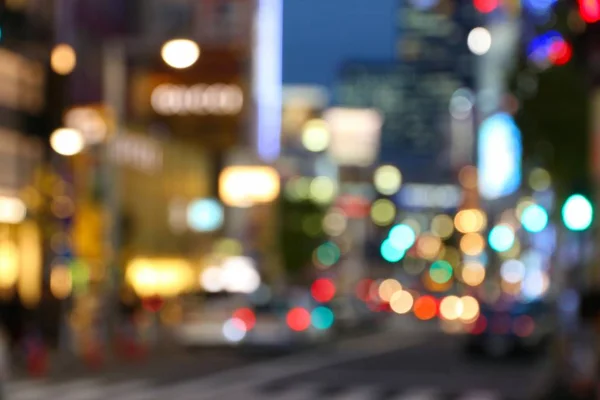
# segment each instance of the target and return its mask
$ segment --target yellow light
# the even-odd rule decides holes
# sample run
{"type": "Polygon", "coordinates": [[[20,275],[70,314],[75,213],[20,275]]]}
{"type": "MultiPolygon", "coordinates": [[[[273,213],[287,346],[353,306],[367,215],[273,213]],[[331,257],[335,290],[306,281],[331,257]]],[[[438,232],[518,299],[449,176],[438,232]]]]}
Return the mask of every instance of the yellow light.
{"type": "Polygon", "coordinates": [[[441,253],[441,259],[442,259],[448,262],[453,268],[457,267],[460,263],[461,259],[461,255],[459,251],[454,247],[450,246],[444,246],[443,249],[441,253]]]}
{"type": "Polygon", "coordinates": [[[12,289],[17,282],[19,275],[19,256],[17,248],[11,241],[6,238],[0,242],[0,289],[12,289]]]}
{"type": "Polygon", "coordinates": [[[21,199],[14,197],[10,197],[0,196],[0,223],[13,224],[17,224],[21,222],[25,219],[27,211],[26,205],[24,203],[21,199]]]}
{"type": "Polygon", "coordinates": [[[405,290],[401,290],[395,292],[390,299],[390,307],[395,313],[400,314],[405,314],[411,311],[414,303],[414,299],[411,293],[405,290]]]}
{"type": "Polygon", "coordinates": [[[347,218],[345,214],[342,210],[338,209],[331,209],[326,215],[323,220],[323,228],[324,232],[333,237],[341,235],[345,231],[347,227],[347,218]]]}
{"type": "Polygon", "coordinates": [[[314,119],[306,122],[303,129],[302,138],[302,145],[308,150],[312,152],[320,152],[326,150],[330,142],[330,134],[327,123],[325,121],[318,119],[314,119]]]}
{"type": "Polygon", "coordinates": [[[83,136],[80,131],[69,128],[61,128],[54,131],[51,135],[50,140],[50,144],[53,150],[57,153],[66,156],[72,156],[81,152],[85,145],[83,136]]]}
{"type": "Polygon", "coordinates": [[[386,226],[392,223],[396,216],[396,207],[393,202],[387,199],[379,199],[372,204],[371,211],[371,217],[374,223],[379,226],[386,226]]]}
{"type": "Polygon", "coordinates": [[[435,236],[431,234],[423,234],[418,238],[416,246],[416,250],[419,257],[429,260],[432,260],[436,258],[442,249],[442,243],[439,237],[435,236]]]}
{"type": "Polygon", "coordinates": [[[461,238],[460,243],[460,247],[462,252],[467,255],[471,256],[475,256],[481,254],[485,248],[485,240],[480,234],[476,233],[468,233],[461,238]]]}
{"type": "Polygon", "coordinates": [[[320,176],[313,179],[310,185],[309,191],[311,200],[317,203],[322,204],[326,204],[331,202],[335,197],[337,190],[337,185],[332,179],[325,176],[320,176]]]}
{"type": "Polygon", "coordinates": [[[401,186],[402,182],[402,177],[401,173],[397,167],[390,165],[384,165],[377,168],[374,174],[374,183],[376,190],[380,193],[384,195],[392,195],[398,192],[401,186]]]}
{"type": "Polygon", "coordinates": [[[441,214],[436,216],[432,220],[431,225],[431,229],[432,233],[444,239],[449,238],[452,234],[454,230],[454,224],[452,219],[449,215],[441,214]]]}
{"type": "Polygon", "coordinates": [[[462,308],[461,313],[459,317],[463,322],[467,323],[474,322],[479,315],[480,309],[479,303],[474,297],[470,296],[464,296],[460,298],[462,308]]]}
{"type": "Polygon", "coordinates": [[[551,184],[551,177],[548,171],[544,169],[540,168],[536,168],[531,171],[529,178],[529,184],[532,189],[539,192],[547,190],[551,184]]]}
{"type": "Polygon", "coordinates": [[[443,319],[450,321],[456,320],[462,315],[463,311],[463,305],[461,300],[456,296],[447,296],[441,301],[440,306],[440,314],[443,319]]]}
{"type": "Polygon", "coordinates": [[[28,307],[34,307],[39,303],[41,296],[42,272],[41,236],[38,228],[36,224],[32,222],[27,222],[19,227],[18,235],[19,237],[19,248],[20,270],[18,285],[18,289],[19,295],[24,305],[28,307]]]}
{"type": "Polygon", "coordinates": [[[50,290],[53,296],[58,299],[65,299],[71,294],[72,290],[72,276],[71,272],[69,268],[65,266],[56,266],[52,268],[50,276],[50,290]]]}
{"type": "Polygon", "coordinates": [[[200,58],[200,47],[194,41],[187,39],[175,39],[169,41],[164,44],[161,50],[161,56],[166,64],[176,69],[183,69],[188,68],[194,64],[200,58]]]}
{"type": "Polygon", "coordinates": [[[477,286],[481,284],[485,280],[486,272],[485,268],[482,264],[475,262],[467,263],[463,266],[461,274],[462,281],[466,284],[470,286],[477,286]]]}
{"type": "Polygon", "coordinates": [[[74,69],[76,65],[76,54],[74,49],[70,45],[66,44],[57,44],[53,49],[51,53],[50,59],[51,67],[57,74],[63,75],[67,75],[71,73],[74,69]]]}
{"type": "Polygon", "coordinates": [[[274,201],[278,196],[280,188],[280,179],[278,173],[274,168],[266,166],[233,166],[224,168],[219,177],[219,194],[224,204],[233,207],[249,207],[256,204],[267,203],[274,201]]]}
{"type": "Polygon", "coordinates": [[[454,220],[454,223],[457,230],[462,233],[471,233],[480,231],[486,226],[487,222],[487,218],[484,212],[480,210],[474,209],[469,209],[467,210],[463,210],[457,213],[454,220]]]}
{"type": "Polygon", "coordinates": [[[390,302],[393,295],[397,292],[402,290],[402,285],[395,279],[387,279],[382,282],[379,286],[378,292],[380,299],[386,302],[390,302]]]}
{"type": "Polygon", "coordinates": [[[144,297],[159,295],[168,297],[175,296],[191,288],[194,283],[194,277],[193,270],[186,260],[180,259],[158,258],[137,258],[128,263],[126,276],[127,280],[139,296],[144,297]]]}

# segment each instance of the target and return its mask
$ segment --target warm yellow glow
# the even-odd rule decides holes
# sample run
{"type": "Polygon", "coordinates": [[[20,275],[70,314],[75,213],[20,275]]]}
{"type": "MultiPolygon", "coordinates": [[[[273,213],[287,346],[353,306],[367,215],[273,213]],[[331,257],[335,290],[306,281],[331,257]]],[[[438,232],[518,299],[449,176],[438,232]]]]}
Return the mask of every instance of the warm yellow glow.
{"type": "Polygon", "coordinates": [[[462,308],[461,313],[459,317],[463,322],[467,323],[474,322],[479,315],[480,309],[479,303],[474,297],[470,296],[462,296],[460,300],[462,308]]]}
{"type": "Polygon", "coordinates": [[[463,210],[457,213],[454,220],[454,223],[457,230],[462,233],[469,233],[478,232],[485,228],[487,224],[487,218],[486,214],[482,211],[477,209],[466,209],[468,210],[463,210]]]}
{"type": "Polygon", "coordinates": [[[343,210],[336,208],[330,210],[323,219],[322,223],[324,232],[333,237],[339,236],[343,234],[347,227],[348,223],[347,217],[343,210]]]}
{"type": "Polygon", "coordinates": [[[539,192],[547,190],[551,185],[551,178],[550,174],[547,170],[540,168],[536,168],[531,171],[529,176],[528,183],[532,189],[539,192]]]}
{"type": "Polygon", "coordinates": [[[485,239],[480,234],[476,233],[468,233],[461,238],[460,243],[460,248],[463,253],[470,256],[475,256],[481,254],[485,248],[485,239]]]}
{"type": "Polygon", "coordinates": [[[302,145],[308,150],[312,152],[320,152],[326,150],[330,142],[330,134],[327,123],[325,121],[318,119],[314,119],[306,122],[303,129],[302,138],[302,145]]]}
{"type": "Polygon", "coordinates": [[[279,194],[280,188],[280,179],[278,173],[274,168],[266,166],[233,166],[224,168],[219,177],[219,191],[220,197],[224,204],[233,207],[248,207],[258,204],[271,202],[276,199],[279,194]]]}
{"type": "Polygon", "coordinates": [[[9,289],[14,287],[17,282],[19,275],[19,256],[17,247],[8,237],[0,240],[0,289],[9,289]]]}
{"type": "Polygon", "coordinates": [[[440,314],[445,320],[452,321],[458,319],[462,315],[463,311],[463,305],[461,300],[456,296],[447,296],[441,301],[440,306],[440,314]]]}
{"type": "Polygon", "coordinates": [[[466,189],[472,190],[477,188],[477,168],[469,165],[462,168],[459,173],[459,181],[462,186],[466,189]]]}
{"type": "Polygon", "coordinates": [[[379,199],[374,202],[371,208],[370,214],[373,221],[375,225],[382,226],[386,226],[390,224],[395,220],[396,214],[396,208],[395,204],[391,201],[387,199],[379,199]]]}
{"type": "Polygon", "coordinates": [[[127,280],[139,296],[146,297],[157,295],[168,297],[175,296],[190,289],[194,283],[194,275],[193,270],[187,261],[182,259],[158,258],[136,258],[128,264],[126,276],[127,280]]]}
{"type": "Polygon", "coordinates": [[[18,285],[18,293],[24,305],[28,307],[35,307],[39,302],[41,297],[42,269],[41,236],[39,229],[35,223],[29,221],[20,226],[18,232],[20,271],[18,285]]]}
{"type": "Polygon", "coordinates": [[[161,55],[166,64],[176,69],[184,69],[189,67],[196,63],[200,56],[200,47],[194,41],[187,39],[175,39],[169,41],[162,46],[161,55]]]}
{"type": "Polygon", "coordinates": [[[402,285],[395,279],[387,279],[382,281],[378,288],[378,292],[380,299],[386,302],[390,302],[393,295],[397,292],[402,290],[402,285]]]}
{"type": "Polygon", "coordinates": [[[394,166],[390,165],[384,165],[377,168],[374,174],[374,184],[377,191],[382,194],[390,196],[398,192],[401,186],[402,182],[402,175],[399,169],[394,166]]]}
{"type": "Polygon", "coordinates": [[[53,296],[58,299],[64,299],[70,296],[72,292],[73,286],[72,276],[70,268],[66,266],[56,266],[52,268],[50,276],[50,290],[53,296]]]}
{"type": "Polygon", "coordinates": [[[431,229],[432,233],[444,239],[449,238],[452,234],[454,230],[454,224],[452,219],[449,215],[441,214],[436,216],[432,220],[431,225],[431,229]]]}
{"type": "Polygon", "coordinates": [[[21,222],[25,219],[27,211],[26,205],[21,199],[14,197],[10,197],[0,196],[0,223],[13,224],[17,224],[21,222]]]}
{"type": "Polygon", "coordinates": [[[401,290],[396,292],[391,296],[390,301],[390,307],[395,313],[400,314],[405,314],[411,311],[412,307],[413,307],[414,301],[413,295],[409,291],[401,290]]]}
{"type": "Polygon", "coordinates": [[[337,184],[331,178],[324,176],[320,176],[314,178],[311,183],[309,189],[309,196],[314,202],[322,204],[326,204],[332,202],[337,192],[337,184]]]}
{"type": "Polygon", "coordinates": [[[467,263],[463,266],[461,274],[462,281],[466,284],[470,286],[477,286],[481,284],[485,280],[486,272],[485,268],[482,264],[475,262],[467,263]]]}
{"type": "Polygon", "coordinates": [[[74,69],[76,65],[76,54],[74,49],[70,45],[66,44],[59,44],[54,47],[51,53],[50,61],[53,71],[61,75],[67,75],[71,73],[74,69]]]}
{"type": "Polygon", "coordinates": [[[85,144],[83,136],[80,131],[69,128],[61,128],[54,131],[51,135],[50,140],[50,144],[53,150],[57,153],[66,156],[72,156],[79,153],[83,150],[85,144]]]}
{"type": "Polygon", "coordinates": [[[436,258],[442,249],[442,243],[440,238],[434,235],[430,234],[423,234],[418,238],[416,246],[416,250],[419,257],[429,260],[432,260],[436,258]]]}
{"type": "Polygon", "coordinates": [[[451,246],[444,246],[441,253],[440,254],[440,258],[446,261],[454,268],[456,268],[460,263],[461,259],[461,255],[459,251],[455,247],[451,246]]]}

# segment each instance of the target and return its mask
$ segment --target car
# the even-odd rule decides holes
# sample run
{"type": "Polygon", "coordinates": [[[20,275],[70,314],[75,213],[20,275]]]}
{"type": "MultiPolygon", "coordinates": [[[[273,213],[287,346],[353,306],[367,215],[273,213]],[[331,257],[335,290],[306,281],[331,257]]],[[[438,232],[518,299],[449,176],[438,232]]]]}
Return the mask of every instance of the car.
{"type": "Polygon", "coordinates": [[[481,303],[479,316],[467,326],[466,349],[469,353],[483,354],[498,357],[506,356],[517,351],[533,351],[542,349],[551,340],[555,327],[554,314],[551,306],[547,303],[539,301],[529,303],[516,301],[502,301],[491,304],[481,303]]]}

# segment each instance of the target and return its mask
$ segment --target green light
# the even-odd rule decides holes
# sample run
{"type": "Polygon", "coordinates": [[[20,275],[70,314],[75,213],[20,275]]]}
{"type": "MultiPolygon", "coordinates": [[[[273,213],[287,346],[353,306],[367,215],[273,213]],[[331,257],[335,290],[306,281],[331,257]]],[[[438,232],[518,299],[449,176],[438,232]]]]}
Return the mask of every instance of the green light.
{"type": "Polygon", "coordinates": [[[434,262],[431,266],[429,270],[429,274],[432,281],[439,284],[443,284],[448,282],[452,277],[453,273],[453,269],[450,263],[444,260],[439,260],[434,262]]]}
{"type": "Polygon", "coordinates": [[[391,263],[400,261],[405,255],[405,250],[399,248],[395,246],[390,239],[387,239],[382,242],[380,249],[381,254],[383,258],[387,261],[391,263]]]}
{"type": "Polygon", "coordinates": [[[334,314],[332,310],[326,307],[321,306],[314,309],[311,313],[311,323],[316,329],[323,330],[329,329],[334,323],[334,314]]]}
{"type": "Polygon", "coordinates": [[[490,232],[488,237],[488,241],[491,248],[497,252],[503,252],[507,251],[511,249],[514,243],[515,239],[515,235],[513,230],[507,225],[496,225],[490,232]]]}
{"type": "Polygon", "coordinates": [[[582,231],[587,229],[591,225],[593,218],[593,208],[590,201],[585,197],[579,194],[575,194],[568,198],[562,208],[562,220],[567,228],[572,231],[582,231]]]}
{"type": "Polygon", "coordinates": [[[331,266],[335,264],[339,260],[341,256],[341,252],[339,248],[335,243],[331,242],[326,242],[317,248],[316,255],[319,262],[325,266],[331,266]]]}
{"type": "Polygon", "coordinates": [[[548,214],[544,208],[536,204],[532,204],[524,209],[521,215],[521,223],[524,229],[529,232],[533,233],[537,233],[543,231],[546,227],[548,223],[548,214]]]}

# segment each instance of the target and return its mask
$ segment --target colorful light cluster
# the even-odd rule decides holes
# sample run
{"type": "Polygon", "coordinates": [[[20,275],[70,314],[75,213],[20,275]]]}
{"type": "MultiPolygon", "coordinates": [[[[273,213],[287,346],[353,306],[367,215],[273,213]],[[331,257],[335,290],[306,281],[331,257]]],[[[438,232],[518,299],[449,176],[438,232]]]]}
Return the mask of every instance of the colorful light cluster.
{"type": "Polygon", "coordinates": [[[563,65],[569,62],[572,56],[572,50],[571,46],[562,36],[558,31],[550,31],[533,39],[529,45],[527,51],[527,55],[529,59],[540,66],[549,63],[553,65],[563,65]]]}

